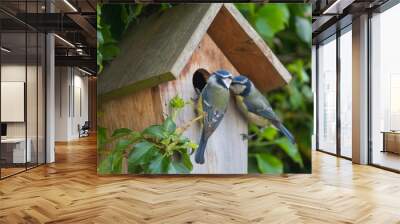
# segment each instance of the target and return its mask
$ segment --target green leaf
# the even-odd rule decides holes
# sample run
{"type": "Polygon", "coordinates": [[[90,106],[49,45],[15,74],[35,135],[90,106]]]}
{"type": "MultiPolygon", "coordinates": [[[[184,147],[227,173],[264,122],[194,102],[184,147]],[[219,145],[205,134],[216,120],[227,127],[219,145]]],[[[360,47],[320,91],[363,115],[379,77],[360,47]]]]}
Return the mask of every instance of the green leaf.
{"type": "Polygon", "coordinates": [[[145,141],[144,141],[134,145],[133,150],[130,154],[128,159],[128,163],[132,164],[136,164],[136,165],[148,163],[152,156],[154,156],[157,151],[154,149],[154,145],[152,143],[145,141]]]}
{"type": "Polygon", "coordinates": [[[300,154],[298,150],[295,145],[292,144],[287,138],[283,137],[282,138],[276,139],[275,142],[277,144],[282,148],[291,159],[297,163],[302,167],[303,167],[303,162],[300,154]]]}
{"type": "Polygon", "coordinates": [[[104,44],[104,39],[101,31],[98,30],[97,33],[97,44],[99,45],[100,44],[104,44]]]}
{"type": "Polygon", "coordinates": [[[149,173],[156,174],[160,174],[167,173],[168,171],[168,167],[171,159],[166,156],[159,153],[150,163],[148,169],[149,173]]]}
{"type": "Polygon", "coordinates": [[[111,169],[112,159],[110,161],[110,157],[107,157],[101,161],[100,162],[98,166],[98,170],[97,168],[99,174],[107,174],[111,173],[111,169]]]}
{"type": "Polygon", "coordinates": [[[170,101],[170,107],[173,109],[181,109],[185,106],[185,102],[182,98],[177,95],[178,96],[173,97],[170,101]]]}
{"type": "Polygon", "coordinates": [[[124,152],[127,147],[132,144],[133,144],[133,141],[128,139],[119,139],[117,142],[117,143],[114,150],[124,152]]]}
{"type": "Polygon", "coordinates": [[[307,43],[311,43],[312,35],[312,30],[311,19],[308,19],[296,16],[295,18],[295,22],[296,30],[297,34],[301,40],[307,43]]]}
{"type": "Polygon", "coordinates": [[[168,169],[168,173],[171,174],[186,174],[190,173],[190,171],[182,162],[172,161],[169,165],[168,169]]]}
{"type": "Polygon", "coordinates": [[[114,131],[112,135],[112,137],[121,137],[131,134],[133,131],[131,129],[127,128],[121,128],[114,130],[114,131]]]}
{"type": "Polygon", "coordinates": [[[186,149],[186,152],[181,152],[182,157],[181,155],[182,164],[190,171],[192,171],[193,167],[193,165],[190,159],[190,157],[186,149]]]}
{"type": "Polygon", "coordinates": [[[161,139],[166,137],[165,135],[163,126],[157,125],[153,125],[145,129],[142,133],[144,135],[149,135],[151,137],[161,139]]]}
{"type": "Polygon", "coordinates": [[[276,129],[272,127],[268,127],[264,129],[263,136],[264,138],[270,141],[274,139],[276,137],[277,133],[278,133],[276,129]]]}
{"type": "Polygon", "coordinates": [[[248,171],[249,175],[251,173],[260,173],[260,172],[257,165],[257,161],[255,157],[251,154],[249,154],[248,157],[248,171]]]}
{"type": "Polygon", "coordinates": [[[276,157],[270,154],[262,153],[255,155],[257,161],[258,167],[261,173],[270,174],[279,174],[283,173],[283,165],[281,161],[276,157]]]}
{"type": "Polygon", "coordinates": [[[277,4],[266,4],[261,7],[258,12],[258,16],[256,20],[256,27],[259,32],[263,35],[268,38],[274,37],[276,33],[284,29],[287,24],[288,24],[290,15],[287,5],[283,4],[275,3],[277,4]]]}
{"type": "Polygon", "coordinates": [[[107,129],[102,127],[98,127],[97,134],[97,139],[98,147],[99,149],[103,149],[104,148],[107,141],[107,129]]]}
{"type": "Polygon", "coordinates": [[[120,174],[122,170],[122,165],[123,153],[121,152],[114,152],[116,153],[112,153],[111,158],[112,156],[111,171],[114,174],[120,174]]]}
{"type": "Polygon", "coordinates": [[[103,44],[102,50],[103,60],[110,60],[117,56],[119,54],[120,50],[116,45],[112,44],[105,44],[104,46],[103,44]]]}
{"type": "Polygon", "coordinates": [[[174,133],[176,129],[176,125],[174,121],[173,121],[171,117],[166,117],[168,118],[164,121],[163,126],[164,130],[169,134],[170,134],[174,133]]]}
{"type": "Polygon", "coordinates": [[[289,99],[290,103],[294,109],[298,109],[304,103],[303,101],[303,97],[300,91],[295,87],[289,89],[290,97],[289,99]]]}
{"type": "Polygon", "coordinates": [[[114,151],[101,161],[99,165],[98,170],[99,174],[111,174],[109,173],[117,174],[121,173],[122,167],[122,162],[123,154],[117,151],[114,151]]]}

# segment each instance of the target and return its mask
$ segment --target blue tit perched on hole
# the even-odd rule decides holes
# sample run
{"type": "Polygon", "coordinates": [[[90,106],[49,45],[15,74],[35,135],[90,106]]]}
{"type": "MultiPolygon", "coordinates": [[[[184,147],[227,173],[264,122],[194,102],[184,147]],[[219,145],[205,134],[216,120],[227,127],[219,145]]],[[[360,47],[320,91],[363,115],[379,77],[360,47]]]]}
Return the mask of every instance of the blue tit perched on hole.
{"type": "Polygon", "coordinates": [[[233,78],[231,73],[225,70],[219,70],[213,73],[212,73],[208,80],[206,85],[201,92],[199,99],[198,110],[199,112],[204,114],[202,132],[200,141],[199,146],[196,151],[195,158],[196,163],[201,164],[205,163],[204,155],[207,142],[209,138],[217,128],[223,118],[228,106],[230,95],[229,88],[233,78]]]}
{"type": "Polygon", "coordinates": [[[269,121],[273,125],[293,143],[291,144],[295,144],[295,140],[293,136],[288,129],[284,126],[280,120],[274,112],[269,102],[246,76],[241,75],[234,78],[231,84],[230,89],[236,96],[236,103],[239,109],[249,122],[253,123],[256,125],[264,127],[268,125],[269,121]]]}

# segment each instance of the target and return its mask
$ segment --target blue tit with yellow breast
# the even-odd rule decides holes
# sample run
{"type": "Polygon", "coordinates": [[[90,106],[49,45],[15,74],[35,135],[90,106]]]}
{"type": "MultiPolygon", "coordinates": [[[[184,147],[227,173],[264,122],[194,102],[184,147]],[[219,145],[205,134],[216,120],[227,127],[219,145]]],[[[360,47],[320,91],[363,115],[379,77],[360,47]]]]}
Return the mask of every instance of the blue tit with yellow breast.
{"type": "Polygon", "coordinates": [[[246,118],[250,122],[258,126],[264,127],[271,123],[295,145],[295,140],[293,136],[288,129],[284,126],[280,120],[274,112],[269,102],[246,76],[241,75],[234,78],[231,84],[230,89],[235,95],[237,105],[239,109],[246,118]]]}
{"type": "Polygon", "coordinates": [[[215,131],[222,120],[227,109],[230,97],[230,93],[229,88],[233,78],[231,73],[225,70],[218,70],[209,77],[205,86],[201,91],[200,96],[198,100],[198,112],[204,114],[201,138],[197,149],[195,155],[195,159],[196,163],[201,164],[205,163],[204,155],[207,143],[208,140],[213,133],[215,131]]]}

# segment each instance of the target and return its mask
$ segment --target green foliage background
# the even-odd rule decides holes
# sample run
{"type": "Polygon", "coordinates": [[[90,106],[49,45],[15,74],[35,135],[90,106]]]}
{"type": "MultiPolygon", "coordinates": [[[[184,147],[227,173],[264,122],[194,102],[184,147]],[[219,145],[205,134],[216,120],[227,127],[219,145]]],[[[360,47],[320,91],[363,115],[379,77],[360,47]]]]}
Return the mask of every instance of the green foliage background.
{"type": "MultiPolygon", "coordinates": [[[[270,92],[266,95],[272,106],[285,125],[294,135],[298,146],[291,145],[289,141],[283,137],[272,127],[261,129],[253,125],[249,125],[250,133],[253,137],[249,140],[249,172],[264,173],[311,173],[311,141],[313,113],[313,99],[311,89],[311,4],[289,4],[279,3],[267,4],[241,3],[235,5],[265,41],[286,67],[293,77],[290,84],[281,89],[270,92]]],[[[98,41],[97,62],[100,72],[106,64],[119,54],[118,43],[123,37],[128,27],[144,18],[174,6],[170,4],[123,4],[113,5],[98,5],[97,13],[98,17],[98,41]]]]}

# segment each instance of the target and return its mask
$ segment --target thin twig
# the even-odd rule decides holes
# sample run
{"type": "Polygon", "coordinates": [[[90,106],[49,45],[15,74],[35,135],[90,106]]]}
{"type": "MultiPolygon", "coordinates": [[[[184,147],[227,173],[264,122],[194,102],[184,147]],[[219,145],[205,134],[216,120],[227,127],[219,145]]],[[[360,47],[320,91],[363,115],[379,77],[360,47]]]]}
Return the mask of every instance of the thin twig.
{"type": "Polygon", "coordinates": [[[203,113],[203,114],[189,121],[181,127],[177,128],[176,132],[179,134],[181,134],[185,131],[196,122],[201,119],[204,118],[204,114],[206,113],[203,113]]]}

